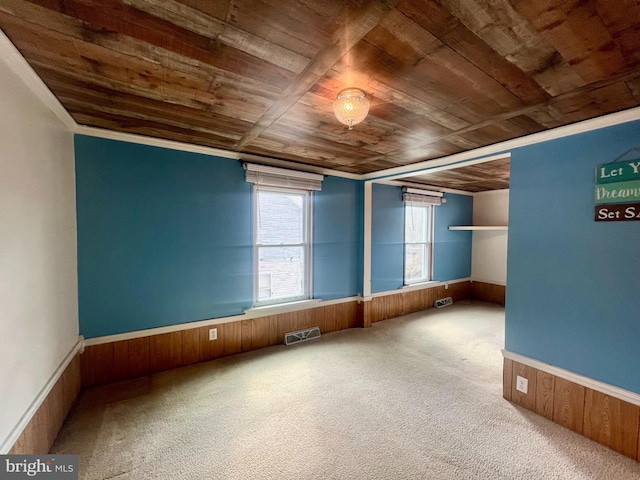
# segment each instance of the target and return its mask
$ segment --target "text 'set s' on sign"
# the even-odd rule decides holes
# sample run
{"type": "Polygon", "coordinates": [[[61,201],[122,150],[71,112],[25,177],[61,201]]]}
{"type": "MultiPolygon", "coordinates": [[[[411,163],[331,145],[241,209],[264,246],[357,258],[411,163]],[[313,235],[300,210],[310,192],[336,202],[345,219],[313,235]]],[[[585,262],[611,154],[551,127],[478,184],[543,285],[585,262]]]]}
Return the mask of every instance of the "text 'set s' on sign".
{"type": "Polygon", "coordinates": [[[640,203],[629,203],[627,204],[616,204],[596,205],[595,210],[595,221],[603,222],[612,221],[640,221],[640,203]]]}

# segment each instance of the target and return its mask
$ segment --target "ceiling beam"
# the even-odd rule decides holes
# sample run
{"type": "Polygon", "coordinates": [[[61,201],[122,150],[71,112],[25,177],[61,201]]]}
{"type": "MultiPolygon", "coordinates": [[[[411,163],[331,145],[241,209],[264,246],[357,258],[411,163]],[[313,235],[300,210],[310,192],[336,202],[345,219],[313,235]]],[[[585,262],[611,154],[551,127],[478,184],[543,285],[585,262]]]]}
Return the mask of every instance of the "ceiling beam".
{"type": "Polygon", "coordinates": [[[284,93],[263,115],[235,146],[235,150],[241,150],[258,137],[284,114],[315,84],[326,75],[329,70],[387,15],[392,11],[397,1],[393,0],[377,0],[368,3],[364,8],[356,12],[332,37],[332,41],[315,56],[298,78],[284,93]]]}

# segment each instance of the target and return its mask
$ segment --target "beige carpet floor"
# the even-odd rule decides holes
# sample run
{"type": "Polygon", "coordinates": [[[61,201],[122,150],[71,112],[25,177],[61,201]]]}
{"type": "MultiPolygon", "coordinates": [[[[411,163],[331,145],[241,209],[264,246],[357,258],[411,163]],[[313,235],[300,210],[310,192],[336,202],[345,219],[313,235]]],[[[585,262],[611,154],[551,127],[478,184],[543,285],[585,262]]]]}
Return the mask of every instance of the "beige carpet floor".
{"type": "Polygon", "coordinates": [[[227,480],[278,479],[640,479],[640,464],[502,399],[502,356],[504,333],[504,309],[485,303],[459,304],[376,323],[371,329],[354,329],[325,335],[320,339],[288,347],[280,346],[162,373],[150,377],[85,391],[51,451],[80,454],[81,479],[223,479],[227,480]]]}

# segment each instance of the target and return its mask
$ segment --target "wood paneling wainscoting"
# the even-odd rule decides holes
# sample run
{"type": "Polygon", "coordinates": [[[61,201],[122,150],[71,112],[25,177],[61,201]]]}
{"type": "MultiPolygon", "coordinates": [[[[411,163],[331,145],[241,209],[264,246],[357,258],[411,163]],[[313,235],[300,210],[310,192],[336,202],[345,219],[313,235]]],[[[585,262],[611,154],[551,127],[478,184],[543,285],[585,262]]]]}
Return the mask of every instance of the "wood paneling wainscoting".
{"type": "Polygon", "coordinates": [[[9,452],[11,454],[45,454],[49,452],[59,432],[81,389],[81,373],[79,356],[75,355],[22,432],[9,452]]]}
{"type": "Polygon", "coordinates": [[[363,306],[357,300],[291,312],[194,328],[89,346],[81,357],[82,387],[89,387],[143,376],[162,371],[245,352],[283,343],[284,333],[318,326],[323,333],[363,326],[363,306]],[[210,328],[217,328],[217,340],[209,341],[209,333],[210,328]]]}
{"type": "Polygon", "coordinates": [[[472,281],[470,285],[470,294],[471,298],[489,302],[497,303],[504,306],[506,303],[506,288],[504,285],[500,285],[476,281],[472,281]]]}
{"type": "Polygon", "coordinates": [[[448,286],[444,285],[439,285],[435,287],[414,290],[373,297],[370,301],[364,302],[364,326],[367,327],[376,322],[430,308],[432,308],[435,300],[451,296],[454,302],[470,298],[470,281],[464,281],[463,282],[449,283],[448,286]]]}
{"type": "Polygon", "coordinates": [[[375,297],[368,301],[349,301],[262,317],[197,327],[168,333],[154,334],[131,339],[114,341],[87,346],[81,357],[82,387],[90,387],[143,376],[179,367],[258,349],[283,343],[284,333],[317,326],[323,334],[344,329],[369,326],[375,322],[431,308],[435,299],[450,296],[456,301],[469,298],[469,280],[428,288],[404,291],[375,297]],[[217,328],[218,340],[209,341],[210,328],[217,328]]]}
{"type": "Polygon", "coordinates": [[[628,457],[640,462],[640,406],[547,372],[505,357],[504,362],[504,372],[503,394],[504,398],[515,404],[532,411],[579,434],[610,448],[628,457]],[[516,390],[516,381],[517,375],[528,379],[528,394],[516,390]]]}

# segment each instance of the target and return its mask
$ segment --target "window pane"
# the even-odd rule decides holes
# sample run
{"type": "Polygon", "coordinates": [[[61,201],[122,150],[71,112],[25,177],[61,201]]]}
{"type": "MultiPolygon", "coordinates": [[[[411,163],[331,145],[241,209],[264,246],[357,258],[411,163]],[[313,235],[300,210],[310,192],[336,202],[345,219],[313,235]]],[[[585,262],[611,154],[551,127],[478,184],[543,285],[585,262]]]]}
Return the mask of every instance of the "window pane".
{"type": "Polygon", "coordinates": [[[285,299],[304,295],[304,247],[259,247],[258,251],[259,259],[259,300],[285,299]]]}
{"type": "Polygon", "coordinates": [[[257,234],[257,244],[270,244],[274,245],[303,243],[305,239],[305,221],[304,216],[305,194],[290,193],[267,191],[258,191],[257,234]]]}
{"type": "Polygon", "coordinates": [[[427,244],[407,244],[405,247],[405,282],[409,282],[428,278],[427,277],[427,244]]]}
{"type": "Polygon", "coordinates": [[[405,242],[409,243],[420,242],[425,242],[429,240],[427,236],[429,220],[429,207],[423,206],[415,206],[407,205],[405,211],[405,242]]]}

